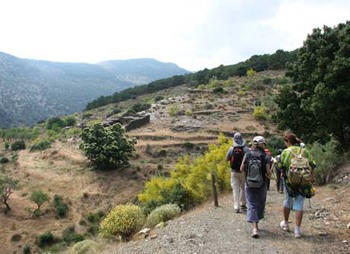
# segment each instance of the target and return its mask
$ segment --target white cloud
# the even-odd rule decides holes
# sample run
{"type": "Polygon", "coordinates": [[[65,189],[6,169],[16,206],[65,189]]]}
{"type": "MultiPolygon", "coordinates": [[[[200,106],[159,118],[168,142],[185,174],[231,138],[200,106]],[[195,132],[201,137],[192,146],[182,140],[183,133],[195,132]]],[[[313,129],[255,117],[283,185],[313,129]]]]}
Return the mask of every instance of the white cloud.
{"type": "Polygon", "coordinates": [[[273,53],[278,49],[292,50],[301,46],[303,41],[313,28],[324,24],[332,26],[345,21],[348,16],[350,4],[346,1],[312,1],[245,0],[147,0],[30,0],[0,0],[0,51],[24,58],[42,59],[51,61],[84,62],[92,63],[105,60],[150,57],[163,61],[176,63],[180,66],[192,70],[215,67],[221,64],[232,64],[246,59],[255,54],[273,53]]]}

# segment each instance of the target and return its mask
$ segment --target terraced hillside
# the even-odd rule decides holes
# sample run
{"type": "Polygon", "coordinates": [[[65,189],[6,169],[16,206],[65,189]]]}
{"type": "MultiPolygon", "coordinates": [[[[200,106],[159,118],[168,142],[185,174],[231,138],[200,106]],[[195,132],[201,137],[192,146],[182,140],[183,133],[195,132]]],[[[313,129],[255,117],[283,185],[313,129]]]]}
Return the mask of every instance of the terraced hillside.
{"type": "MultiPolygon", "coordinates": [[[[135,201],[137,196],[143,189],[144,183],[154,175],[167,175],[170,169],[174,167],[179,158],[188,154],[192,156],[202,154],[207,150],[208,144],[215,143],[220,132],[230,136],[238,130],[248,140],[256,134],[262,134],[268,137],[277,133],[269,118],[274,109],[272,99],[280,85],[276,82],[283,79],[284,72],[263,72],[240,78],[232,78],[225,82],[214,79],[208,85],[197,88],[182,86],[111,105],[74,115],[80,125],[87,125],[113,118],[118,118],[136,103],[150,103],[152,108],[139,114],[150,114],[150,122],[146,125],[128,132],[129,137],[137,138],[136,153],[130,160],[130,167],[122,170],[106,171],[91,171],[89,162],[79,148],[80,140],[78,135],[64,130],[60,132],[58,139],[47,150],[30,152],[28,149],[15,153],[3,151],[8,157],[15,156],[12,162],[1,166],[0,176],[9,176],[19,181],[21,187],[14,192],[9,201],[12,209],[7,215],[0,213],[1,232],[0,239],[1,253],[22,252],[24,245],[28,244],[35,253],[40,251],[36,243],[39,235],[49,231],[56,237],[63,239],[65,233],[74,226],[73,231],[86,237],[94,237],[98,229],[98,214],[106,213],[117,204],[135,201]],[[35,204],[28,199],[35,190],[41,190],[48,194],[50,201],[42,206],[43,216],[36,217],[28,211],[35,209],[35,204]],[[54,195],[60,195],[68,206],[67,216],[61,219],[55,214],[54,195]],[[264,120],[257,121],[253,116],[255,105],[260,103],[265,107],[264,120]]],[[[61,244],[58,248],[65,249],[67,245],[61,244]]],[[[0,144],[1,150],[4,146],[5,139],[0,144]]],[[[27,141],[27,148],[33,141],[27,141]]]]}

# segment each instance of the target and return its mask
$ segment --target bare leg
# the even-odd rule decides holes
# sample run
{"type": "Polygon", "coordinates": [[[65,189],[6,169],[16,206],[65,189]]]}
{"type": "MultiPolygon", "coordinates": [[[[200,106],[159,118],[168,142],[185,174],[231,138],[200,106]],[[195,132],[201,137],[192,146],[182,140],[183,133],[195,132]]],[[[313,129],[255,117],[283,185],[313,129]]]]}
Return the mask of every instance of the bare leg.
{"type": "MultiPolygon", "coordinates": [[[[288,222],[291,209],[286,207],[283,207],[284,221],[288,222]]],[[[301,223],[301,220],[300,221],[301,223]]]]}
{"type": "Polygon", "coordinates": [[[295,214],[296,223],[295,221],[296,226],[300,227],[301,225],[302,220],[303,216],[303,211],[296,211],[296,216],[295,214]]]}

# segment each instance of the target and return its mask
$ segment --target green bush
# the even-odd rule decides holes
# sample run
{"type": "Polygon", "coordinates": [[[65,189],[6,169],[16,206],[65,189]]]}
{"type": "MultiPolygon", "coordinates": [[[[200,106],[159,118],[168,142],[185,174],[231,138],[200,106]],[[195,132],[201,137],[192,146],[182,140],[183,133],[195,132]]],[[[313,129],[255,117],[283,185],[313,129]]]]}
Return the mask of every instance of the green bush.
{"type": "Polygon", "coordinates": [[[146,225],[145,226],[149,228],[152,228],[158,224],[162,222],[165,222],[174,218],[179,215],[180,215],[181,211],[181,209],[175,204],[167,204],[157,208],[153,211],[150,214],[147,219],[146,225]]]}
{"type": "Polygon", "coordinates": [[[84,113],[82,118],[84,119],[91,118],[89,117],[93,116],[93,114],[89,112],[85,113],[84,113]]]}
{"type": "Polygon", "coordinates": [[[185,115],[187,116],[191,116],[193,114],[191,110],[186,110],[185,115]]]}
{"type": "Polygon", "coordinates": [[[98,247],[97,243],[91,240],[85,240],[80,242],[79,242],[74,245],[72,249],[72,254],[88,254],[97,253],[98,249],[98,247]]]}
{"type": "Polygon", "coordinates": [[[268,84],[272,84],[272,79],[267,77],[266,76],[263,80],[263,84],[270,85],[268,84]]]}
{"type": "Polygon", "coordinates": [[[30,254],[31,253],[31,249],[29,245],[25,245],[23,249],[23,254],[30,254]]]}
{"type": "Polygon", "coordinates": [[[224,91],[224,89],[222,87],[218,87],[213,89],[213,93],[223,93],[224,91]]]}
{"type": "Polygon", "coordinates": [[[188,149],[193,149],[195,145],[194,144],[190,142],[186,142],[186,144],[185,142],[183,146],[188,149]]]}
{"type": "Polygon", "coordinates": [[[338,143],[334,140],[332,140],[323,145],[317,142],[313,143],[310,147],[310,151],[316,163],[315,178],[316,183],[321,185],[326,184],[330,181],[330,178],[336,167],[340,165],[343,161],[341,157],[338,152],[338,143]]]}
{"type": "Polygon", "coordinates": [[[69,227],[63,231],[63,233],[62,237],[63,241],[69,244],[71,243],[75,243],[80,242],[85,240],[85,237],[83,235],[79,234],[76,233],[75,230],[74,226],[71,226],[69,227]]]}
{"type": "Polygon", "coordinates": [[[30,150],[31,152],[36,151],[42,151],[48,148],[50,148],[51,142],[48,140],[44,139],[44,140],[40,138],[37,138],[33,143],[31,147],[30,146],[30,150]]]}
{"type": "Polygon", "coordinates": [[[125,205],[120,205],[116,207],[112,210],[110,212],[106,217],[101,223],[99,232],[101,236],[106,237],[115,236],[123,238],[127,238],[137,231],[141,229],[145,221],[145,217],[140,207],[132,204],[127,204],[125,205]]]}
{"type": "Polygon", "coordinates": [[[0,164],[5,164],[9,162],[9,159],[5,157],[1,157],[0,160],[0,164]]]}
{"type": "Polygon", "coordinates": [[[46,232],[46,233],[39,235],[38,234],[37,240],[37,244],[39,247],[43,247],[52,245],[54,242],[54,237],[52,233],[50,232],[46,232]]]}
{"type": "Polygon", "coordinates": [[[47,129],[49,130],[53,129],[56,130],[61,128],[65,126],[65,122],[59,117],[54,117],[50,119],[49,118],[47,125],[47,129]]]}
{"type": "Polygon", "coordinates": [[[71,116],[69,116],[65,118],[64,121],[64,126],[74,126],[76,122],[77,121],[75,117],[71,116]]]}
{"type": "Polygon", "coordinates": [[[59,218],[63,218],[67,215],[68,211],[68,206],[64,201],[63,203],[62,197],[58,195],[54,195],[54,206],[56,210],[56,216],[59,218]]]}
{"type": "Polygon", "coordinates": [[[87,219],[90,223],[94,223],[96,221],[96,217],[93,213],[89,213],[87,217],[87,219]]]}
{"type": "Polygon", "coordinates": [[[100,169],[104,169],[116,164],[127,165],[134,149],[135,140],[131,140],[127,135],[124,135],[125,129],[118,123],[111,126],[105,127],[101,124],[96,124],[92,126],[85,128],[82,133],[81,136],[83,142],[80,147],[84,150],[86,155],[92,162],[96,168],[100,169]]]}
{"type": "Polygon", "coordinates": [[[156,102],[160,101],[164,99],[164,97],[160,95],[156,96],[154,100],[156,101],[154,102],[156,102]]]}
{"type": "Polygon", "coordinates": [[[11,150],[14,151],[22,150],[26,149],[26,146],[24,141],[22,140],[18,140],[20,141],[16,141],[11,144],[11,150]]]}

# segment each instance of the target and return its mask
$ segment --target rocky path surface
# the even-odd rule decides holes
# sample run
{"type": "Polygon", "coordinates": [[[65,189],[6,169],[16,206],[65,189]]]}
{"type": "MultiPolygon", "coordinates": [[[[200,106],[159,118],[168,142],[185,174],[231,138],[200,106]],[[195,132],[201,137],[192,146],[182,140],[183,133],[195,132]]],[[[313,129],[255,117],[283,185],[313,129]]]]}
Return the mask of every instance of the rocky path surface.
{"type": "MultiPolygon", "coordinates": [[[[317,199],[312,199],[311,207],[308,200],[305,201],[304,210],[304,218],[302,226],[302,231],[303,237],[295,240],[293,232],[284,232],[279,228],[279,224],[282,218],[281,209],[283,201],[283,195],[274,190],[269,190],[267,200],[265,218],[260,224],[260,239],[255,239],[250,236],[251,232],[251,225],[245,221],[245,213],[237,214],[233,212],[233,206],[232,195],[228,194],[220,197],[219,202],[219,207],[215,209],[212,203],[206,204],[168,223],[166,227],[152,231],[147,238],[122,244],[110,251],[105,253],[112,254],[133,253],[156,254],[166,254],[170,253],[183,254],[208,253],[212,254],[237,253],[247,253],[252,254],[259,253],[266,253],[270,254],[279,253],[350,253],[348,240],[340,239],[331,234],[320,231],[320,228],[315,227],[315,221],[314,214],[322,207],[322,203],[317,203],[317,199]]],[[[294,227],[294,213],[292,211],[290,221],[292,230],[294,227]]]]}

